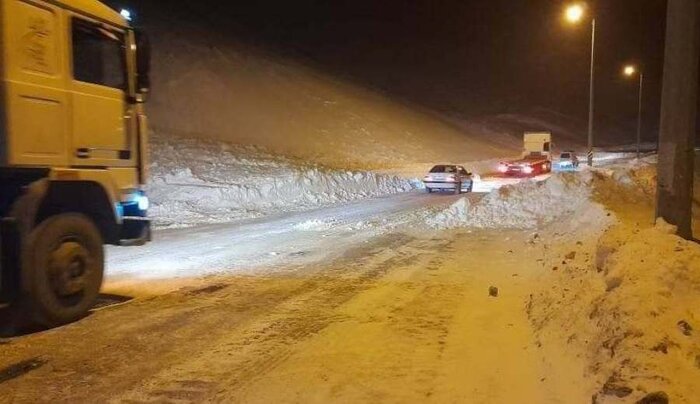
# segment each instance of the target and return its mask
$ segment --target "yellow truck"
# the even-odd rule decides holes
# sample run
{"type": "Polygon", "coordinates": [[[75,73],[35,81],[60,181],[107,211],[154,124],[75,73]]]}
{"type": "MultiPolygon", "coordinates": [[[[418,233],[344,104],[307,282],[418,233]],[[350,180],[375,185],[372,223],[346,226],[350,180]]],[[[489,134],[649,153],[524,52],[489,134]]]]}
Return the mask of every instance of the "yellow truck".
{"type": "Polygon", "coordinates": [[[95,0],[0,0],[0,303],[44,326],[56,326],[77,320],[89,311],[98,297],[104,274],[104,245],[139,245],[151,240],[150,223],[147,217],[148,199],[142,188],[147,174],[147,120],[143,105],[149,90],[149,46],[145,35],[129,26],[128,13],[120,13],[95,0]]]}

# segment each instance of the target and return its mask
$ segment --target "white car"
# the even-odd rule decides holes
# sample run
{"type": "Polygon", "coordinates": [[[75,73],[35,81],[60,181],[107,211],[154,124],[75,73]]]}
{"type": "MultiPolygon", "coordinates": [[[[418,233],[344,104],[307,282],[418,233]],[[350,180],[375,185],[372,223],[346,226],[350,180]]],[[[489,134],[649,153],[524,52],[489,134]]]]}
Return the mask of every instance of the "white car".
{"type": "Polygon", "coordinates": [[[474,178],[472,173],[467,171],[464,167],[456,165],[437,165],[431,169],[429,173],[423,180],[428,193],[439,191],[450,191],[459,194],[465,192],[472,192],[474,183],[474,178]]]}
{"type": "Polygon", "coordinates": [[[578,158],[575,152],[571,151],[562,152],[556,166],[557,171],[574,171],[578,168],[580,163],[578,158]]]}

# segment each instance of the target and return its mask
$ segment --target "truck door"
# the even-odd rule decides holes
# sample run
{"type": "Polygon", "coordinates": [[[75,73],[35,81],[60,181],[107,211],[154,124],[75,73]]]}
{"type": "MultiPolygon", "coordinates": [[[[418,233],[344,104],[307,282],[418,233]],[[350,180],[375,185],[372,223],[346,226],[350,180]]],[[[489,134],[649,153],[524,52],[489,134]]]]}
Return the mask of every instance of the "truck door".
{"type": "Polygon", "coordinates": [[[68,148],[69,138],[68,98],[65,92],[66,74],[61,53],[64,39],[60,9],[54,5],[42,2],[0,0],[0,89],[0,122],[0,143],[0,164],[24,166],[49,166],[69,164],[68,148]]]}
{"type": "Polygon", "coordinates": [[[72,59],[72,79],[71,86],[74,166],[98,166],[113,167],[133,165],[129,133],[133,124],[127,105],[125,95],[128,88],[128,82],[124,32],[101,23],[93,22],[74,15],[70,20],[72,59]]]}

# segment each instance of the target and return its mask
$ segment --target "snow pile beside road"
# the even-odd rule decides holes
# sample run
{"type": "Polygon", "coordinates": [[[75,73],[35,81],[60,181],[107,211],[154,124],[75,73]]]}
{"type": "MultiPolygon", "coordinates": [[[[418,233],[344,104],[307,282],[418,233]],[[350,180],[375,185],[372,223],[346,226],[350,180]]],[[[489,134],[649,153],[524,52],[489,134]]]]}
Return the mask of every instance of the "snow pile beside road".
{"type": "MultiPolygon", "coordinates": [[[[700,374],[700,245],[682,239],[675,235],[677,229],[660,220],[653,227],[649,222],[654,214],[653,198],[656,191],[656,170],[654,157],[597,168],[591,171],[595,198],[613,212],[617,223],[587,249],[579,242],[568,247],[560,245],[558,253],[552,248],[544,263],[545,270],[552,270],[551,276],[543,279],[541,290],[533,294],[527,309],[538,339],[547,348],[566,352],[580,359],[587,377],[596,382],[594,402],[669,402],[658,399],[667,397],[673,402],[700,402],[700,392],[697,387],[700,374]]],[[[575,240],[586,239],[580,233],[575,240]]]]}
{"type": "Polygon", "coordinates": [[[289,211],[299,211],[337,203],[409,191],[414,188],[409,181],[395,177],[367,172],[329,170],[303,162],[266,154],[255,148],[233,146],[227,143],[180,137],[172,138],[154,136],[152,140],[152,151],[151,180],[148,191],[152,201],[151,215],[158,227],[180,227],[200,224],[232,221],[289,211]]]}
{"type": "Polygon", "coordinates": [[[697,383],[700,378],[700,246],[675,236],[675,228],[661,221],[656,227],[645,230],[634,236],[615,253],[608,258],[604,268],[605,291],[597,296],[588,316],[597,326],[598,332],[591,340],[594,346],[598,347],[593,354],[596,360],[615,380],[617,384],[629,383],[631,387],[646,393],[663,390],[673,394],[677,399],[684,398],[691,401],[700,399],[697,383]]]}
{"type": "MultiPolygon", "coordinates": [[[[622,163],[612,164],[599,168],[594,168],[593,172],[601,176],[610,178],[615,181],[616,186],[621,186],[629,190],[649,196],[655,196],[657,184],[656,156],[651,156],[640,160],[634,159],[622,163]]],[[[619,188],[614,192],[620,192],[619,188]]]]}
{"type": "Polygon", "coordinates": [[[534,326],[544,344],[554,344],[558,341],[566,341],[567,349],[585,359],[588,366],[586,372],[597,378],[600,389],[595,403],[616,402],[621,398],[633,403],[652,393],[663,392],[671,398],[670,402],[697,402],[700,398],[697,382],[700,378],[700,245],[682,239],[674,234],[676,229],[660,220],[657,226],[619,236],[604,238],[598,247],[595,260],[589,267],[567,268],[557,284],[549,287],[534,298],[528,309],[534,326]]]}
{"type": "Polygon", "coordinates": [[[583,207],[585,203],[590,203],[588,182],[589,176],[581,175],[559,174],[541,182],[528,181],[513,185],[506,186],[491,192],[480,201],[476,203],[470,203],[469,199],[463,198],[447,209],[434,215],[427,220],[428,225],[434,228],[443,229],[462,227],[491,228],[532,228],[549,223],[564,215],[575,212],[583,207]]]}

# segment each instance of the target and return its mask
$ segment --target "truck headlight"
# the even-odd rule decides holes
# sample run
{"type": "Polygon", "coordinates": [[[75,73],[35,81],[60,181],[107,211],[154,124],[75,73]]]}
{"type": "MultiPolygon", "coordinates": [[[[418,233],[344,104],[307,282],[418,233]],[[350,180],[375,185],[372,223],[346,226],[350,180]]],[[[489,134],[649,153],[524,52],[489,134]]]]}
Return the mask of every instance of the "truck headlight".
{"type": "Polygon", "coordinates": [[[147,196],[143,194],[139,194],[138,196],[137,194],[136,200],[138,207],[140,211],[146,211],[148,210],[150,206],[150,202],[147,196]]]}

